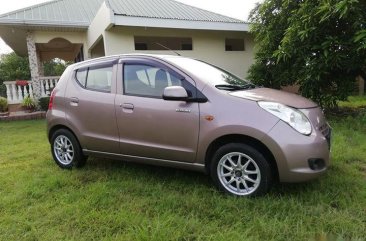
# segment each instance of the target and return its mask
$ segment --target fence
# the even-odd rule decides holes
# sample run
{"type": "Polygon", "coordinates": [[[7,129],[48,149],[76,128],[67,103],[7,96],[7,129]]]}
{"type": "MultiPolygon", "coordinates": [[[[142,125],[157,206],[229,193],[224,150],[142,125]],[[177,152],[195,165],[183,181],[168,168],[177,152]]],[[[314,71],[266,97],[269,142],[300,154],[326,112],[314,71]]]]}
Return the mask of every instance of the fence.
{"type": "MultiPolygon", "coordinates": [[[[5,84],[6,88],[7,99],[9,104],[18,104],[22,102],[24,98],[28,96],[28,95],[32,98],[34,98],[33,88],[33,84],[32,81],[29,81],[27,86],[20,86],[16,84],[16,81],[8,81],[3,83],[5,84]]],[[[41,97],[45,97],[50,95],[50,89],[54,88],[56,85],[60,77],[56,77],[52,76],[53,77],[40,77],[41,85],[41,97]]]]}

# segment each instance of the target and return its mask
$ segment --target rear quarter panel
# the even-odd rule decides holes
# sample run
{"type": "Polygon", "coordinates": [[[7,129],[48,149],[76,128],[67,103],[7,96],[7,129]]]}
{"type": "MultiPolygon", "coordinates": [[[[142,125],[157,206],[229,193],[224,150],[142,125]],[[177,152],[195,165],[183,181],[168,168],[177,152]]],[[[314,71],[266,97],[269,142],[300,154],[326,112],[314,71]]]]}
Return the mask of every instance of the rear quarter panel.
{"type": "Polygon", "coordinates": [[[46,115],[47,123],[47,130],[48,136],[50,139],[50,130],[54,127],[60,125],[67,126],[66,115],[65,109],[66,105],[65,94],[68,80],[73,70],[73,66],[69,66],[63,73],[54,89],[55,93],[56,93],[53,102],[53,106],[52,110],[48,110],[46,115]]]}

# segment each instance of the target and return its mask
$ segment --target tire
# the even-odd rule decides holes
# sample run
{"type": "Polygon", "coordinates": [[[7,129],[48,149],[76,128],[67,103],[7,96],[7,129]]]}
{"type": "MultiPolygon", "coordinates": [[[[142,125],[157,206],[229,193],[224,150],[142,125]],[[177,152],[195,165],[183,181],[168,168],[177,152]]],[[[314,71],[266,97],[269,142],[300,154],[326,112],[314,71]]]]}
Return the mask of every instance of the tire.
{"type": "Polygon", "coordinates": [[[71,169],[75,167],[79,168],[84,166],[86,162],[87,157],[83,155],[82,150],[79,143],[76,138],[69,130],[63,129],[59,129],[53,133],[51,140],[51,149],[52,155],[54,160],[58,166],[64,169],[71,169]]]}
{"type": "Polygon", "coordinates": [[[220,191],[237,196],[260,196],[266,194],[269,190],[272,184],[272,175],[269,163],[266,160],[262,154],[252,147],[245,144],[237,143],[230,143],[219,148],[214,155],[211,164],[210,169],[211,177],[214,183],[220,191]]]}

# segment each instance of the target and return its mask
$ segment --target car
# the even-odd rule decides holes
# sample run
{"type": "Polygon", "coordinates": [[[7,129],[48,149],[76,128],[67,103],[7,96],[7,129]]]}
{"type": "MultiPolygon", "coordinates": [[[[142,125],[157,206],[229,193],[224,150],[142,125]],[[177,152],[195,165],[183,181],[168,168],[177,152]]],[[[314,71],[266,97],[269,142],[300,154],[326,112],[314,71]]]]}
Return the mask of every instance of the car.
{"type": "Polygon", "coordinates": [[[325,118],[321,108],[315,103],[299,95],[257,86],[220,68],[202,61],[180,56],[165,55],[127,54],[94,59],[74,64],[66,69],[50,96],[49,109],[47,113],[47,130],[53,158],[60,167],[67,169],[84,166],[88,156],[110,158],[134,162],[199,171],[209,174],[219,190],[237,196],[257,196],[266,194],[274,182],[302,182],[316,178],[325,173],[330,163],[331,128],[325,118]]]}

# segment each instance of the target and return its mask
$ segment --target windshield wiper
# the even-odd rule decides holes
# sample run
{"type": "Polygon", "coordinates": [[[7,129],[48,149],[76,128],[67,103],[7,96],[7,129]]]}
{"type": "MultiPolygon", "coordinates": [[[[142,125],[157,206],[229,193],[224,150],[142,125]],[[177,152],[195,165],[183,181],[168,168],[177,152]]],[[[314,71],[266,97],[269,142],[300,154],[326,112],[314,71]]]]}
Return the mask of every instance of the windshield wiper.
{"type": "Polygon", "coordinates": [[[253,84],[249,83],[248,84],[242,85],[235,85],[225,84],[215,85],[215,87],[221,90],[227,90],[231,91],[244,90],[253,88],[257,87],[253,84]]]}

